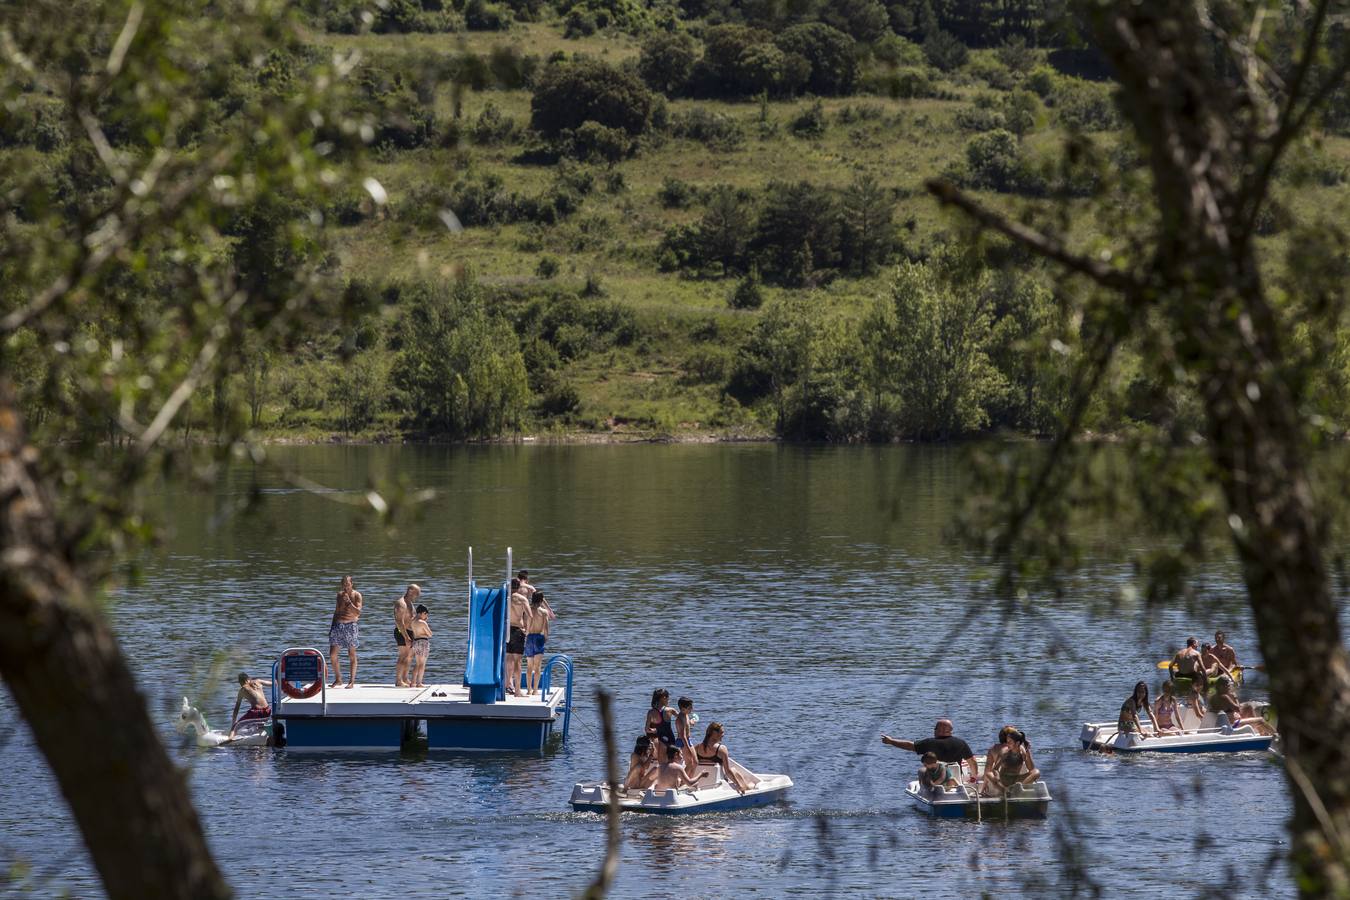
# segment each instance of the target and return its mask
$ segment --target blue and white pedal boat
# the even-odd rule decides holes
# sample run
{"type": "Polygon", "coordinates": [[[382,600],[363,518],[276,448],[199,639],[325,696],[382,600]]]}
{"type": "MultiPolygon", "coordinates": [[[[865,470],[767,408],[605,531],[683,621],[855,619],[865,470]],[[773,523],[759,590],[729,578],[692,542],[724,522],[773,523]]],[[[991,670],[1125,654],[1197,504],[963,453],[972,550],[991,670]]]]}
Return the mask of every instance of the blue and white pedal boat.
{"type": "MultiPolygon", "coordinates": [[[[672,815],[731,811],[767,805],[783,800],[793,783],[789,776],[778,774],[754,775],[758,782],[742,795],[725,780],[720,765],[699,766],[697,786],[664,791],[648,790],[620,791],[619,806],[622,811],[672,815]]],[[[610,794],[608,782],[576,783],[570,800],[573,810],[605,813],[608,808],[610,794]]]]}
{"type": "MultiPolygon", "coordinates": [[[[1224,719],[1221,723],[1177,734],[1157,734],[1149,724],[1140,733],[1119,731],[1117,723],[1084,723],[1080,733],[1080,741],[1084,749],[1105,750],[1123,753],[1195,753],[1269,751],[1276,735],[1261,734],[1251,724],[1232,729],[1224,719]]],[[[1206,721],[1212,721],[1212,716],[1207,716],[1206,721]]]]}
{"type": "MultiPolygon", "coordinates": [[[[964,784],[953,788],[923,788],[917,779],[909,783],[905,791],[914,806],[922,812],[933,817],[979,819],[1046,818],[1052,797],[1044,780],[1039,780],[1029,785],[1014,785],[1002,796],[984,796],[979,794],[976,786],[964,784]]],[[[983,772],[984,758],[976,757],[979,767],[983,772]]]]}

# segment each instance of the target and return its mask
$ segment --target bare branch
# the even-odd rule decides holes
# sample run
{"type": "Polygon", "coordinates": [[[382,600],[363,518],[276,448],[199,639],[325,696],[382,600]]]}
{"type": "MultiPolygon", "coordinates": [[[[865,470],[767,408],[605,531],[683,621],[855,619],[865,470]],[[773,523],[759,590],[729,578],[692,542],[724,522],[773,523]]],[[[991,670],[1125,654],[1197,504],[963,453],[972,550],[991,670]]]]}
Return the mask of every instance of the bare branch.
{"type": "Polygon", "coordinates": [[[1320,0],[1313,12],[1313,18],[1275,130],[1268,139],[1269,149],[1252,184],[1245,192],[1246,214],[1242,230],[1242,240],[1248,240],[1255,231],[1255,224],[1266,198],[1274,172],[1281,158],[1297,136],[1302,133],[1311,117],[1350,72],[1350,51],[1343,54],[1328,77],[1324,79],[1300,111],[1296,111],[1307,77],[1312,68],[1331,0],[1320,0]]]}
{"type": "Polygon", "coordinates": [[[110,53],[106,66],[108,76],[116,76],[120,71],[125,60],[126,55],[139,28],[144,14],[144,7],[142,3],[136,2],[129,8],[127,19],[110,53]]]}
{"type": "Polygon", "coordinates": [[[607,778],[609,788],[606,815],[606,850],[602,865],[594,880],[588,886],[583,896],[587,900],[599,900],[607,894],[617,872],[621,837],[619,825],[619,790],[621,785],[616,758],[617,752],[612,709],[612,698],[608,691],[597,689],[595,695],[601,719],[607,778]]]}
{"type": "Polygon", "coordinates": [[[955,206],[984,228],[998,232],[1042,256],[1059,263],[1072,271],[1085,275],[1104,287],[1128,293],[1138,290],[1141,285],[1129,274],[1099,261],[1070,251],[1060,242],[1044,233],[1012,221],[973,200],[948,181],[941,179],[929,179],[925,184],[926,189],[945,205],[955,206]]]}

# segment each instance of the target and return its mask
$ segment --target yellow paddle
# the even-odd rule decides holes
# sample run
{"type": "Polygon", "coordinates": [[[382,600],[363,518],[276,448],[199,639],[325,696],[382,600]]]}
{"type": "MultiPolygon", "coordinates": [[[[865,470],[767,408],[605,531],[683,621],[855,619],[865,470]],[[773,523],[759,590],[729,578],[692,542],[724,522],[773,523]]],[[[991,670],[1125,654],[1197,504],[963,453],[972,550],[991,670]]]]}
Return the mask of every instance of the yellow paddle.
{"type": "MultiPolygon", "coordinates": [[[[1245,669],[1251,669],[1263,672],[1267,670],[1264,664],[1257,664],[1259,665],[1245,666],[1241,665],[1230,667],[1231,671],[1239,671],[1245,669]]],[[[1162,669],[1169,669],[1172,664],[1172,660],[1164,660],[1157,663],[1157,668],[1162,669]]]]}

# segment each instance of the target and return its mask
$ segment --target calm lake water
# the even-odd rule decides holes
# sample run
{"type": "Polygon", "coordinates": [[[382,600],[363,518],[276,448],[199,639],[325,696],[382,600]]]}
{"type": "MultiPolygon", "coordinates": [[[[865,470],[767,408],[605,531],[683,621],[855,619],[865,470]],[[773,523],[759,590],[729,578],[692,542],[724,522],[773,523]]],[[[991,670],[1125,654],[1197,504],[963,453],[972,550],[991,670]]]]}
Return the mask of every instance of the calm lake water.
{"type": "MultiPolygon", "coordinates": [[[[1281,770],[1261,755],[1125,758],[1085,754],[1076,743],[1082,721],[1110,719],[1137,678],[1159,684],[1155,664],[1178,638],[1225,628],[1244,661],[1254,661],[1255,638],[1232,571],[1209,572],[1203,609],[1147,613],[1127,597],[1129,536],[1119,536],[1122,558],[1091,559],[1068,599],[1032,598],[1038,611],[1007,616],[974,597],[988,572],[947,534],[964,472],[962,451],[943,448],[811,448],[764,445],[275,448],[272,457],[341,492],[330,497],[292,490],[273,472],[238,466],[211,491],[171,487],[161,498],[174,535],[112,609],[117,630],[169,742],[187,767],[214,851],[240,896],[402,897],[408,895],[557,897],[580,892],[601,860],[602,817],[568,812],[571,785],[604,773],[592,690],[603,685],[617,696],[620,744],[631,748],[654,686],[694,697],[702,722],[723,721],[731,754],[754,770],[790,773],[797,785],[786,806],[676,821],[628,816],[615,896],[966,896],[983,893],[1066,893],[1095,881],[1110,895],[1292,895],[1282,862],[1288,804],[1281,770]],[[482,579],[504,570],[507,545],[548,591],[560,615],[549,647],[575,655],[578,703],[569,744],[547,756],[301,755],[259,748],[195,751],[170,727],[185,694],[218,726],[227,721],[234,692],[210,670],[266,672],[282,647],[323,644],[339,576],[350,572],[366,598],[359,680],[392,681],[394,658],[388,610],[408,580],[420,582],[436,633],[426,680],[460,681],[464,661],[467,546],[482,579]],[[1024,727],[1055,799],[1049,820],[1008,823],[932,822],[909,808],[901,791],[918,767],[915,755],[880,745],[880,732],[917,740],[944,714],[979,752],[1006,721],[1024,727]],[[439,493],[391,535],[343,503],[383,478],[439,493]],[[299,820],[306,840],[277,841],[280,824],[299,820]],[[261,515],[243,508],[257,488],[266,496],[261,515]]],[[[17,858],[36,866],[34,895],[102,893],[68,814],[25,728],[0,748],[0,872],[17,858]]],[[[15,719],[12,701],[0,688],[0,717],[15,719]]]]}

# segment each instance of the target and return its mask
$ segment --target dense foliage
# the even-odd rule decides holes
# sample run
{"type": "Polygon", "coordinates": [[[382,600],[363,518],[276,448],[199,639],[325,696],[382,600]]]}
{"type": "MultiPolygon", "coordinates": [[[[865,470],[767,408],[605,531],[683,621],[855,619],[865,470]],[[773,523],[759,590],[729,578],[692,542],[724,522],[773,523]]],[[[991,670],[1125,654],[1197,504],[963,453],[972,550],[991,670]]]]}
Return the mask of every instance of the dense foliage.
{"type": "MultiPolygon", "coordinates": [[[[1043,434],[1058,414],[1058,368],[1077,345],[1075,327],[1060,320],[1043,270],[992,245],[978,261],[950,256],[948,228],[915,193],[924,177],[939,175],[968,190],[1043,201],[1097,197],[1110,174],[1139,172],[1141,159],[1117,138],[1122,123],[1101,56],[1078,41],[1053,0],[796,0],[792,4],[723,0],[651,5],[627,0],[397,0],[371,7],[350,0],[306,0],[309,37],[209,70],[177,126],[181,146],[221,132],[252,106],[294,94],[308,68],[336,58],[351,66],[348,132],[325,123],[312,139],[318,148],[357,138],[372,147],[378,193],[350,180],[312,201],[288,187],[234,206],[204,258],[228,256],[254,289],[286,284],[277,273],[304,266],[344,287],[320,313],[295,322],[282,347],[252,346],[231,357],[217,402],[188,407],[180,420],[187,435],[214,430],[237,399],[253,429],[481,438],[544,429],[722,430],[828,440],[949,439],[1007,429],[1043,434]]],[[[6,208],[16,223],[90,214],[111,191],[73,119],[47,91],[31,83],[0,103],[0,168],[41,186],[6,208]]],[[[1090,413],[1095,430],[1172,424],[1195,406],[1184,386],[1158,386],[1142,376],[1122,379],[1090,413]]],[[[9,354],[36,423],[61,394],[34,336],[11,337],[9,354]]],[[[1294,156],[1278,183],[1288,191],[1345,186],[1347,165],[1328,147],[1309,146],[1294,156]]],[[[113,311],[134,296],[151,305],[173,297],[174,283],[155,265],[104,298],[113,311]]],[[[111,117],[104,125],[114,146],[134,146],[145,123],[111,117]]],[[[1282,241],[1292,216],[1277,204],[1257,223],[1262,237],[1282,241]]],[[[1350,383],[1341,355],[1327,354],[1326,384],[1350,383]]],[[[1344,131],[1350,102],[1336,95],[1325,124],[1344,131]]],[[[1095,225],[1065,221],[1071,240],[1090,240],[1095,225]]],[[[88,434],[108,434],[107,414],[82,419],[88,434]]]]}

